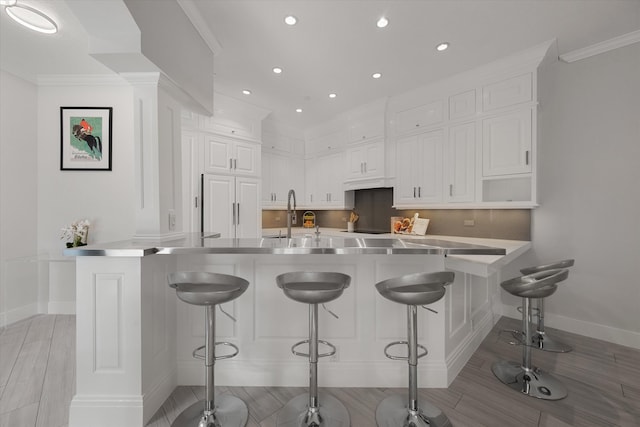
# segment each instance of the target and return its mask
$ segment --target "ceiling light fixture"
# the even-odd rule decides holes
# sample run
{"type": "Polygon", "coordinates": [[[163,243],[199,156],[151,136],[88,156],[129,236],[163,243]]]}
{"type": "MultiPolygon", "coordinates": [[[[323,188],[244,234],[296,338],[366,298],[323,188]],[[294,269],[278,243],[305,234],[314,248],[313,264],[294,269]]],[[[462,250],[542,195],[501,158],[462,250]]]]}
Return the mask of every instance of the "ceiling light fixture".
{"type": "Polygon", "coordinates": [[[281,74],[283,70],[281,69],[283,68],[278,67],[274,67],[273,70],[274,73],[277,74],[281,74]]]}
{"type": "Polygon", "coordinates": [[[242,93],[245,95],[249,95],[253,92],[249,91],[251,90],[246,89],[242,90],[242,93]]]}
{"type": "Polygon", "coordinates": [[[302,113],[303,110],[301,108],[297,108],[295,111],[298,113],[302,113]]]}
{"type": "Polygon", "coordinates": [[[441,43],[436,46],[436,50],[440,52],[444,51],[449,48],[449,44],[448,42],[444,42],[442,43],[441,43]]]}
{"type": "Polygon", "coordinates": [[[285,17],[284,20],[286,24],[292,26],[296,24],[297,23],[297,19],[296,17],[292,15],[289,15],[285,17]]]}
{"type": "Polygon", "coordinates": [[[383,16],[384,17],[379,18],[379,19],[376,24],[378,28],[385,28],[388,24],[389,22],[387,18],[383,16]]]}
{"type": "Polygon", "coordinates": [[[26,5],[18,5],[16,0],[0,0],[0,5],[5,6],[6,13],[16,22],[32,30],[47,34],[54,34],[59,30],[54,20],[41,11],[26,5]]]}
{"type": "Polygon", "coordinates": [[[332,99],[337,97],[337,94],[335,93],[331,93],[327,96],[332,99]]]}
{"type": "Polygon", "coordinates": [[[377,72],[372,74],[372,78],[377,79],[381,78],[382,74],[377,72]]]}

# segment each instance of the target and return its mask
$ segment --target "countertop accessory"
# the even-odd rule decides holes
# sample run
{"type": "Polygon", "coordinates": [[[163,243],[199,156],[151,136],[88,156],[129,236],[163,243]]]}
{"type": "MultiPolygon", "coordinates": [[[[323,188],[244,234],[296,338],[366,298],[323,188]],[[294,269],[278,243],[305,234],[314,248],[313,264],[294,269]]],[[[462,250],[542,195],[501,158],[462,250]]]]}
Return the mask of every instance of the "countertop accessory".
{"type": "Polygon", "coordinates": [[[310,211],[305,211],[303,215],[303,227],[306,228],[312,228],[316,227],[316,216],[314,212],[310,211]]]}
{"type": "Polygon", "coordinates": [[[309,305],[309,338],[293,345],[291,349],[292,354],[309,358],[309,392],[293,398],[280,410],[277,417],[276,426],[281,427],[290,427],[313,426],[321,427],[338,426],[350,426],[349,414],[344,404],[330,394],[318,395],[317,370],[318,357],[332,356],[336,351],[335,346],[327,341],[318,339],[318,304],[322,305],[324,309],[337,319],[339,317],[326,308],[325,304],[338,298],[350,284],[352,278],[345,274],[334,272],[290,272],[276,276],[276,284],[282,289],[286,296],[295,301],[309,305]],[[323,344],[330,348],[327,353],[319,353],[318,344],[323,344]],[[302,344],[308,344],[308,353],[301,352],[295,349],[302,344]]]}
{"type": "Polygon", "coordinates": [[[409,399],[408,403],[400,395],[392,395],[384,399],[378,406],[376,410],[376,422],[379,427],[413,426],[418,427],[451,427],[451,423],[448,418],[439,408],[424,400],[418,401],[417,369],[418,359],[428,354],[427,348],[417,343],[417,307],[421,306],[430,311],[434,311],[424,306],[437,302],[444,296],[446,291],[444,286],[453,282],[455,277],[453,272],[443,272],[411,274],[385,280],[380,282],[375,285],[380,295],[393,302],[407,305],[408,340],[392,342],[385,347],[384,352],[386,357],[395,360],[407,360],[409,368],[409,399]],[[396,356],[388,353],[388,349],[398,345],[406,345],[408,349],[408,356],[396,356]]]}
{"type": "Polygon", "coordinates": [[[534,366],[531,361],[532,335],[530,320],[531,316],[531,298],[546,298],[556,291],[558,283],[568,278],[568,269],[552,269],[538,272],[508,280],[501,283],[501,287],[511,294],[522,298],[522,329],[524,334],[522,358],[521,362],[503,360],[495,362],[492,366],[492,371],[497,378],[511,388],[529,396],[547,400],[560,400],[567,396],[567,389],[558,379],[534,366]]]}
{"type": "Polygon", "coordinates": [[[168,274],[169,287],[176,289],[177,297],[186,303],[205,307],[205,345],[194,350],[193,357],[205,360],[206,375],[205,380],[205,399],[195,403],[183,411],[172,423],[172,427],[186,427],[218,425],[231,426],[245,426],[248,419],[248,408],[242,400],[229,394],[221,394],[215,397],[214,367],[216,360],[231,358],[238,354],[238,346],[228,342],[215,342],[215,309],[218,305],[222,312],[234,321],[236,319],[221,309],[220,304],[234,300],[244,293],[248,287],[249,282],[239,277],[224,274],[205,272],[184,271],[168,274]],[[234,352],[226,355],[216,356],[215,349],[218,344],[234,348],[234,352]],[[204,355],[197,353],[204,348],[204,355]]]}

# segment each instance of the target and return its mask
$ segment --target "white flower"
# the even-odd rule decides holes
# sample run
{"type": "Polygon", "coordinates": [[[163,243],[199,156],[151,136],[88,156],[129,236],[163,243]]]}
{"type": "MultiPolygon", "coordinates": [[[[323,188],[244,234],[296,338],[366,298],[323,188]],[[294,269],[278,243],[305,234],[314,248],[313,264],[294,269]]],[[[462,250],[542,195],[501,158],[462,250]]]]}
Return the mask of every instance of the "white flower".
{"type": "Polygon", "coordinates": [[[83,243],[86,243],[86,239],[90,223],[88,220],[84,219],[85,220],[77,220],[73,222],[68,226],[61,229],[61,238],[69,242],[73,242],[77,240],[83,243]]]}

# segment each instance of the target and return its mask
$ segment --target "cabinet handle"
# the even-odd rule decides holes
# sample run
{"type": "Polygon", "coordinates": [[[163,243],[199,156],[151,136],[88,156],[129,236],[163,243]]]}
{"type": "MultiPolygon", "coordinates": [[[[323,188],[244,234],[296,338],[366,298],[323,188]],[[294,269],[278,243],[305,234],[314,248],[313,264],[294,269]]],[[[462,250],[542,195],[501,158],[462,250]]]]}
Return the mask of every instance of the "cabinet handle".
{"type": "Polygon", "coordinates": [[[234,169],[237,169],[237,159],[234,159],[234,169]]]}
{"type": "Polygon", "coordinates": [[[237,215],[237,225],[240,225],[240,204],[238,203],[236,203],[237,215]]]}
{"type": "Polygon", "coordinates": [[[453,184],[450,184],[449,187],[449,194],[451,198],[453,195],[453,184]]]}
{"type": "Polygon", "coordinates": [[[232,224],[235,225],[236,223],[236,212],[235,203],[232,203],[232,224]]]}
{"type": "Polygon", "coordinates": [[[416,188],[414,185],[413,190],[413,197],[416,198],[416,188]]]}
{"type": "Polygon", "coordinates": [[[418,198],[422,197],[421,196],[421,188],[419,185],[418,190],[418,198]]]}
{"type": "Polygon", "coordinates": [[[230,157],[229,162],[230,164],[229,169],[232,170],[233,168],[233,159],[231,158],[230,157]]]}
{"type": "Polygon", "coordinates": [[[194,207],[197,208],[198,208],[198,199],[197,195],[194,199],[194,207]]]}
{"type": "Polygon", "coordinates": [[[418,123],[417,122],[415,126],[417,127],[420,127],[420,124],[418,123]]]}
{"type": "Polygon", "coordinates": [[[361,162],[360,167],[360,171],[362,175],[363,172],[363,163],[361,162]]]}
{"type": "Polygon", "coordinates": [[[364,162],[364,172],[367,173],[367,162],[364,162]]]}
{"type": "Polygon", "coordinates": [[[310,202],[313,203],[313,194],[310,194],[310,202]]]}
{"type": "Polygon", "coordinates": [[[526,150],[525,155],[525,164],[528,165],[529,165],[529,150],[526,150]]]}

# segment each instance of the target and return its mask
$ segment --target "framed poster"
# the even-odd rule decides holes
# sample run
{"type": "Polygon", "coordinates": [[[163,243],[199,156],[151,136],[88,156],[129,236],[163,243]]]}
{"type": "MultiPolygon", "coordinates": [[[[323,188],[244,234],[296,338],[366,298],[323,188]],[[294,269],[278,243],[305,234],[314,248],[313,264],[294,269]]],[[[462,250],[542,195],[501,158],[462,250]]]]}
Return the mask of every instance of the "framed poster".
{"type": "Polygon", "coordinates": [[[112,171],[112,107],[60,107],[61,131],[61,147],[60,170],[79,170],[112,171]]]}

